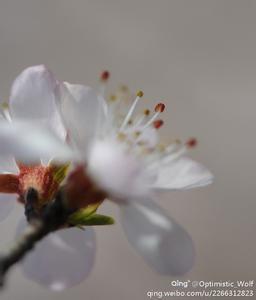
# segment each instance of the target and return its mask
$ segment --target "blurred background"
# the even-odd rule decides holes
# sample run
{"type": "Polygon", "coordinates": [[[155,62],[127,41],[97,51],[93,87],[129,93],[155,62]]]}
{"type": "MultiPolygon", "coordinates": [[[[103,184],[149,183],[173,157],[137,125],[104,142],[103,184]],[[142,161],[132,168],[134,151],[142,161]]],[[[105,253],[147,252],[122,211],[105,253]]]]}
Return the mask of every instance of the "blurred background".
{"type": "MultiPolygon", "coordinates": [[[[42,63],[46,64],[60,79],[97,86],[98,77],[103,68],[111,71],[111,87],[125,82],[134,92],[141,88],[145,93],[145,97],[150,104],[163,99],[168,106],[164,116],[166,125],[162,130],[163,137],[178,137],[184,139],[195,135],[200,143],[191,155],[209,167],[216,177],[213,185],[203,189],[183,192],[165,193],[159,201],[166,211],[188,230],[195,243],[197,258],[194,268],[181,279],[200,280],[238,280],[255,279],[256,263],[255,259],[256,245],[255,237],[256,217],[255,185],[256,143],[255,133],[256,107],[256,1],[252,0],[131,0],[127,1],[113,0],[0,0],[0,94],[2,99],[7,99],[12,81],[27,66],[42,63]]],[[[117,225],[110,227],[96,228],[98,247],[95,268],[88,279],[76,287],[60,293],[53,293],[25,279],[18,266],[10,273],[7,290],[0,295],[2,300],[83,299],[116,299],[131,300],[148,299],[146,293],[150,290],[168,290],[173,278],[163,277],[153,272],[127,243],[118,220],[118,209],[111,203],[106,203],[101,211],[117,217],[117,225]]],[[[11,241],[22,210],[17,203],[16,209],[0,227],[1,244],[5,245],[11,241]]]]}

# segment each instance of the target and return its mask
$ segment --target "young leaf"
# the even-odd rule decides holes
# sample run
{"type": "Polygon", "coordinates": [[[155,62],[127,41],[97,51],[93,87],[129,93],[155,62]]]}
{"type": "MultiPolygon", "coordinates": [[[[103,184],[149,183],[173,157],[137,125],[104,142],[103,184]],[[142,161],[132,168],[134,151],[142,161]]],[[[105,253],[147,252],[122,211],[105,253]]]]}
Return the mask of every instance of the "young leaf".
{"type": "Polygon", "coordinates": [[[64,164],[62,165],[54,164],[54,161],[50,163],[50,166],[53,172],[53,176],[55,181],[59,184],[63,181],[67,173],[68,169],[70,165],[70,163],[64,164]]]}
{"type": "Polygon", "coordinates": [[[92,214],[88,216],[83,218],[82,219],[81,215],[79,219],[69,218],[69,223],[75,226],[85,226],[104,225],[111,225],[115,223],[114,219],[112,217],[104,215],[96,214],[92,214]]]}
{"type": "Polygon", "coordinates": [[[76,212],[70,215],[68,222],[71,224],[79,224],[82,222],[91,215],[94,214],[101,203],[102,202],[97,202],[99,203],[95,203],[91,204],[84,208],[79,210],[76,212]]]}

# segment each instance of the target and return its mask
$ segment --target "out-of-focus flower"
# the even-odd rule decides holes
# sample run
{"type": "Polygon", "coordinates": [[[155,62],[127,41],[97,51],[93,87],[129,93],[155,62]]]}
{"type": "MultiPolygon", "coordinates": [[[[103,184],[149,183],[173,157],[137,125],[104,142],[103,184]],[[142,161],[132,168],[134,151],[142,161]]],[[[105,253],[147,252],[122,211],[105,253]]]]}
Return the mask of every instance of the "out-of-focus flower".
{"type": "MultiPolygon", "coordinates": [[[[97,198],[94,202],[97,207],[105,198],[112,200],[120,206],[123,227],[129,242],[152,267],[161,273],[171,275],[183,274],[191,268],[194,258],[194,249],[192,241],[187,232],[171,218],[153,201],[156,197],[158,190],[181,190],[204,186],[212,182],[214,176],[203,166],[187,157],[187,151],[196,145],[196,139],[191,139],[184,143],[176,141],[164,146],[159,141],[158,131],[163,124],[160,114],[164,111],[165,107],[164,103],[157,103],[152,114],[147,108],[141,113],[135,114],[137,104],[141,101],[143,93],[139,91],[125,114],[125,104],[130,100],[125,88],[110,97],[109,101],[104,100],[104,86],[109,74],[105,72],[102,76],[101,93],[86,86],[57,82],[43,66],[26,69],[16,80],[13,87],[10,100],[10,115],[19,117],[19,121],[12,125],[1,122],[0,127],[0,138],[5,137],[7,146],[0,154],[7,156],[11,154],[24,162],[34,162],[37,157],[54,158],[55,161],[64,162],[74,161],[74,167],[71,175],[67,177],[66,190],[69,199],[75,206],[82,209],[74,219],[83,217],[83,207],[89,204],[93,195],[97,198]],[[25,142],[21,137],[24,131],[18,129],[21,118],[27,127],[32,115],[34,120],[48,123],[52,130],[47,129],[43,125],[33,127],[35,134],[30,137],[30,130],[26,131],[27,136],[25,142]],[[60,119],[61,118],[67,133],[67,143],[60,142],[66,134],[60,119]],[[80,199],[71,195],[79,195],[84,192],[89,194],[80,199]],[[52,133],[58,131],[59,137],[52,133]],[[29,156],[25,151],[29,147],[29,156]]],[[[51,284],[45,279],[50,273],[40,271],[38,280],[52,287],[62,287],[71,285],[63,280],[51,284]]],[[[33,271],[29,271],[32,264],[28,263],[27,274],[34,278],[38,278],[33,271]]],[[[27,261],[32,260],[29,255],[27,261]]]]}
{"type": "MultiPolygon", "coordinates": [[[[35,209],[39,213],[47,203],[53,199],[67,173],[68,164],[62,162],[73,159],[73,154],[65,143],[66,131],[63,126],[58,111],[59,83],[44,66],[36,66],[24,70],[14,83],[12,87],[9,103],[1,102],[0,117],[0,200],[0,220],[6,218],[14,206],[16,199],[25,205],[25,195],[29,188],[34,188],[38,193],[39,197],[35,209]]],[[[90,228],[85,231],[76,229],[65,229],[49,235],[38,245],[33,253],[24,259],[22,266],[25,276],[54,290],[59,290],[81,282],[89,273],[93,265],[95,253],[95,236],[93,230],[90,228]]],[[[19,233],[25,226],[25,218],[19,224],[19,233]]]]}
{"type": "MultiPolygon", "coordinates": [[[[51,72],[42,66],[36,66],[25,70],[14,82],[11,91],[9,103],[1,103],[0,114],[0,138],[1,142],[0,153],[0,190],[2,199],[0,200],[1,212],[6,194],[18,194],[21,202],[24,202],[24,194],[28,187],[33,187],[39,192],[42,205],[51,199],[64,177],[56,178],[55,173],[59,172],[64,166],[51,164],[52,154],[58,150],[58,157],[56,163],[61,163],[64,154],[65,160],[69,154],[71,159],[72,154],[65,143],[66,132],[62,124],[57,108],[58,82],[54,80],[51,72]]],[[[15,203],[9,200],[8,203],[15,203]]],[[[15,199],[15,195],[11,198],[15,199]]],[[[6,217],[2,214],[2,218],[6,217]]]]}

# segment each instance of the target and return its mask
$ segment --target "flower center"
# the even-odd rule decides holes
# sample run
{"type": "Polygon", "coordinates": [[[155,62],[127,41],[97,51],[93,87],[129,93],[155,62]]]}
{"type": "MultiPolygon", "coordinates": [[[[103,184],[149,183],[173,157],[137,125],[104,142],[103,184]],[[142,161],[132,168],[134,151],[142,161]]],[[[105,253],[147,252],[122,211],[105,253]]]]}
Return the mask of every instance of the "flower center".
{"type": "Polygon", "coordinates": [[[20,201],[24,203],[25,201],[24,196],[29,189],[34,189],[38,194],[38,200],[35,204],[37,210],[39,210],[46,204],[53,199],[59,187],[59,182],[58,178],[54,175],[56,175],[55,169],[51,166],[35,165],[31,166],[19,165],[20,170],[19,179],[19,187],[20,201]]]}

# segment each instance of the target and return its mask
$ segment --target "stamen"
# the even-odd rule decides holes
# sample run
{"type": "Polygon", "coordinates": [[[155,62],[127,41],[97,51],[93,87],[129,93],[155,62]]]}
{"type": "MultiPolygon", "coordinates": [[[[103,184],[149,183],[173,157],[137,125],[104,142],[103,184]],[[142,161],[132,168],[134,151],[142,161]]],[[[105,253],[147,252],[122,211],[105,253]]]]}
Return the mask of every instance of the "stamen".
{"type": "Polygon", "coordinates": [[[3,116],[6,120],[11,121],[11,118],[9,110],[9,104],[6,102],[4,102],[0,104],[0,111],[3,116]]]}
{"type": "Polygon", "coordinates": [[[120,141],[124,141],[126,139],[126,135],[123,133],[118,133],[117,137],[120,141]]]}
{"type": "Polygon", "coordinates": [[[165,104],[162,103],[158,103],[155,107],[155,112],[163,112],[165,108],[165,104]]]}
{"type": "Polygon", "coordinates": [[[106,84],[110,76],[110,73],[107,71],[103,71],[101,74],[100,79],[99,94],[104,98],[105,96],[106,84]]]}
{"type": "Polygon", "coordinates": [[[164,154],[161,159],[162,160],[157,159],[159,160],[152,162],[151,167],[156,167],[158,166],[156,165],[169,163],[179,158],[185,154],[188,150],[190,148],[196,147],[197,141],[195,138],[190,138],[185,144],[181,145],[181,141],[180,140],[176,140],[175,142],[170,144],[166,149],[164,154]]]}
{"type": "Polygon", "coordinates": [[[110,95],[109,99],[111,102],[115,102],[117,99],[117,98],[115,94],[111,94],[113,95],[110,95]]]}
{"type": "Polygon", "coordinates": [[[106,70],[102,72],[101,77],[100,76],[101,81],[105,82],[109,79],[110,75],[109,71],[106,70]]]}
{"type": "Polygon", "coordinates": [[[166,150],[166,145],[162,144],[158,144],[156,147],[157,151],[160,151],[158,152],[164,153],[166,150]]]}
{"type": "Polygon", "coordinates": [[[123,122],[120,128],[120,131],[122,131],[128,123],[134,111],[139,100],[139,99],[143,97],[143,92],[141,91],[140,90],[137,94],[137,96],[134,101],[123,122]]]}
{"type": "Polygon", "coordinates": [[[137,138],[141,135],[141,132],[140,131],[136,131],[135,133],[134,131],[134,137],[137,138]]]}
{"type": "Polygon", "coordinates": [[[157,148],[157,153],[153,156],[151,158],[148,162],[149,164],[149,168],[158,168],[159,166],[159,164],[163,164],[169,162],[178,158],[182,155],[187,151],[187,148],[185,146],[179,147],[181,145],[181,141],[180,140],[176,140],[172,142],[167,146],[165,147],[163,144],[162,149],[157,148]]]}
{"type": "Polygon", "coordinates": [[[139,98],[143,97],[144,93],[142,91],[138,91],[137,94],[137,95],[139,98]]]}
{"type": "MultiPolygon", "coordinates": [[[[155,107],[155,113],[149,121],[143,126],[142,130],[143,130],[152,124],[156,120],[159,115],[159,114],[163,112],[165,108],[165,105],[162,103],[158,103],[155,107]]],[[[160,126],[160,128],[163,124],[163,120],[162,123],[160,126]]],[[[154,126],[156,129],[155,125],[154,126]]],[[[157,128],[159,128],[158,126],[157,128]]],[[[158,123],[159,125],[159,122],[158,123]]]]}
{"type": "Polygon", "coordinates": [[[181,141],[177,139],[175,141],[169,144],[166,148],[165,154],[168,155],[174,152],[175,151],[177,151],[177,148],[181,145],[181,141]]]}
{"type": "Polygon", "coordinates": [[[9,104],[7,102],[3,102],[1,105],[2,109],[9,109],[9,104]]]}
{"type": "Polygon", "coordinates": [[[144,110],[144,114],[145,116],[149,116],[150,115],[150,111],[151,110],[148,109],[144,110]]]}
{"type": "Polygon", "coordinates": [[[143,114],[140,116],[134,126],[134,128],[136,128],[140,126],[143,122],[150,114],[150,110],[149,109],[145,109],[147,110],[144,110],[143,114]]]}
{"type": "Polygon", "coordinates": [[[197,146],[198,142],[196,138],[193,138],[189,139],[186,143],[187,148],[195,148],[197,146]]]}
{"type": "Polygon", "coordinates": [[[153,125],[155,129],[159,129],[164,123],[163,120],[159,119],[160,120],[155,120],[153,123],[153,125]]]}
{"type": "Polygon", "coordinates": [[[128,88],[126,85],[121,85],[120,87],[120,91],[124,92],[122,93],[127,93],[129,89],[128,88]]]}

